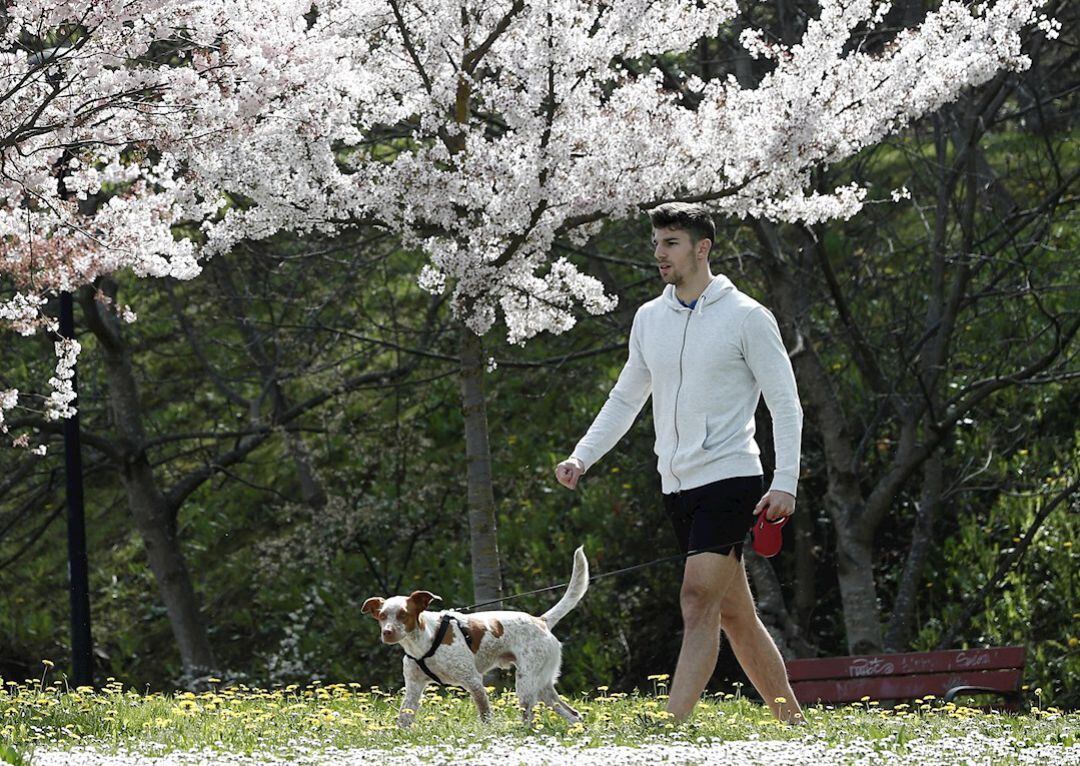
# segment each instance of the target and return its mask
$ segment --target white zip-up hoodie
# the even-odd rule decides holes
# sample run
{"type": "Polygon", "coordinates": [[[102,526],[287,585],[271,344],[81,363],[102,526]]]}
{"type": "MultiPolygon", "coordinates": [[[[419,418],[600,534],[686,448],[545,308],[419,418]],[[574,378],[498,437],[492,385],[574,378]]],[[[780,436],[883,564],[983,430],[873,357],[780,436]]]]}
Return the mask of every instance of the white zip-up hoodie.
{"type": "Polygon", "coordinates": [[[667,285],[661,295],[639,307],[630,332],[628,360],[601,410],[572,453],[587,470],[612,448],[629,429],[651,393],[653,400],[653,417],[656,434],[654,447],[664,494],[686,490],[726,478],[763,474],[759,448],[755,440],[755,409],[763,393],[773,421],[776,468],[770,488],[796,494],[799,471],[803,414],[792,367],[774,316],[767,308],[735,287],[723,274],[715,276],[699,297],[693,310],[679,303],[673,285],[667,285]]]}

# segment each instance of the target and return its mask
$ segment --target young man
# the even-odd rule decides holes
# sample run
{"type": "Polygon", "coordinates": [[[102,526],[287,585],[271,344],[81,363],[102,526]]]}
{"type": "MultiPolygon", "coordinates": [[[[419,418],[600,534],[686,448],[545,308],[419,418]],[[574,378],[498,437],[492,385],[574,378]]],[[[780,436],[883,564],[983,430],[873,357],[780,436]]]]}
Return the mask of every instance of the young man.
{"type": "Polygon", "coordinates": [[[708,261],[716,226],[703,206],[670,202],[651,211],[655,260],[665,287],[661,295],[638,308],[630,332],[628,360],[606,402],[570,457],[555,468],[558,481],[569,489],[626,433],[651,393],[659,468],[664,506],[683,551],[712,549],[686,558],[680,600],[685,633],[666,709],[679,721],[688,718],[716,666],[722,628],[743,670],[779,721],[802,722],[802,714],[789,685],[782,657],[757,615],[741,557],[743,540],[761,511],[770,520],[793,514],[799,469],[802,416],[794,375],[774,317],[764,306],[738,290],[724,274],[712,275],[708,261]],[[756,406],[763,392],[774,422],[776,469],[770,489],[764,493],[760,451],[754,439],[756,406]]]}

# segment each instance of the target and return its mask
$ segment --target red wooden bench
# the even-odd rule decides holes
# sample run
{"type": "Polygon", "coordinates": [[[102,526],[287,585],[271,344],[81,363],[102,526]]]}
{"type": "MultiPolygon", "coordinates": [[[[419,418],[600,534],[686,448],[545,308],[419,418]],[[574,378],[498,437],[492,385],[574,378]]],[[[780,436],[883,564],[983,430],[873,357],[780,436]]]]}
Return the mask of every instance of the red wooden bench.
{"type": "Polygon", "coordinates": [[[1019,707],[1026,650],[1023,646],[993,648],[792,660],[786,663],[789,680],[799,703],[841,703],[861,701],[865,697],[880,701],[921,698],[930,695],[950,703],[958,694],[994,694],[1003,696],[1012,708],[1019,707]]]}

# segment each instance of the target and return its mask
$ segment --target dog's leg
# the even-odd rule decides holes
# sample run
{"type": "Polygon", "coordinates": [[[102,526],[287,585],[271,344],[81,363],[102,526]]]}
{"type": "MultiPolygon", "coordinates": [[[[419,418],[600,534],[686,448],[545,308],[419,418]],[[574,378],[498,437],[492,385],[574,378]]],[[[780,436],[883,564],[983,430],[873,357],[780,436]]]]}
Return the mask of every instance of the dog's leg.
{"type": "Polygon", "coordinates": [[[412,667],[413,663],[406,657],[404,663],[405,695],[397,720],[399,727],[408,728],[413,722],[420,705],[423,692],[428,684],[429,680],[427,676],[417,668],[412,667]]]}
{"type": "Polygon", "coordinates": [[[534,708],[540,696],[534,679],[530,679],[524,669],[519,664],[515,687],[517,697],[522,708],[523,722],[527,727],[532,728],[534,708]]]}
{"type": "Polygon", "coordinates": [[[540,699],[566,720],[571,723],[579,723],[582,719],[580,713],[564,701],[558,694],[553,685],[549,686],[541,691],[540,699]]]}
{"type": "Polygon", "coordinates": [[[485,723],[489,723],[492,718],[492,711],[488,695],[481,675],[478,672],[475,677],[470,678],[464,681],[463,685],[470,694],[477,708],[481,720],[485,723]]]}

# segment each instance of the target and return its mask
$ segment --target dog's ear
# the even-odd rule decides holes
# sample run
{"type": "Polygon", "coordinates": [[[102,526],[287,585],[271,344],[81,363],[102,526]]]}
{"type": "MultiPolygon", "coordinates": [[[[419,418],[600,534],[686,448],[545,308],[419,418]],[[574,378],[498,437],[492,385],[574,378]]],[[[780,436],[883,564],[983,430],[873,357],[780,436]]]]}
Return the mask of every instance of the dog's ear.
{"type": "Polygon", "coordinates": [[[426,609],[433,600],[441,600],[441,597],[426,591],[415,591],[410,594],[407,600],[411,610],[414,614],[418,614],[426,609]]]}
{"type": "Polygon", "coordinates": [[[382,597],[371,597],[364,602],[361,609],[361,613],[369,613],[378,620],[377,613],[382,607],[385,601],[382,597]]]}

